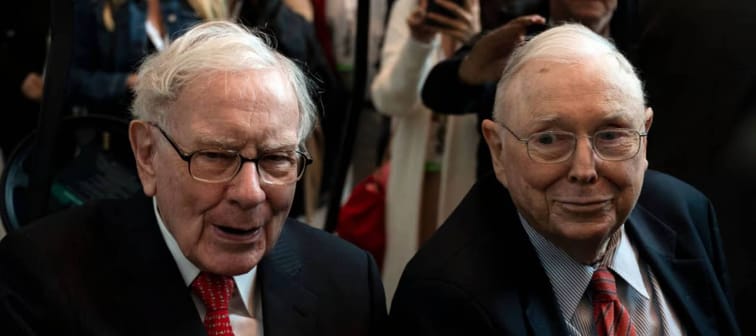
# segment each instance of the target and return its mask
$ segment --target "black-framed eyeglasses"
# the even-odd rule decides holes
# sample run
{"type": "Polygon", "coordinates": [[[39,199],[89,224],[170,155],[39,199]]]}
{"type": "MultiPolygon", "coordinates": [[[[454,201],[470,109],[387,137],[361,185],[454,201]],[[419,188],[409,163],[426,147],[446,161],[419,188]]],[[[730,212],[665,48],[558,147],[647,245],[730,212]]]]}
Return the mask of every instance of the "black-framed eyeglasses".
{"type": "MultiPolygon", "coordinates": [[[[520,137],[504,124],[498,123],[519,141],[526,145],[528,155],[533,161],[541,163],[558,163],[570,160],[575,150],[577,142],[577,136],[573,133],[561,131],[547,131],[534,133],[525,138],[520,137]]],[[[630,159],[637,155],[640,148],[641,138],[647,136],[647,132],[640,132],[634,129],[619,128],[601,130],[588,137],[591,143],[593,151],[602,159],[608,161],[622,161],[630,159]]]]}
{"type": "Polygon", "coordinates": [[[256,158],[245,158],[239,152],[231,150],[199,150],[185,154],[166,132],[158,124],[151,123],[149,124],[157,128],[174,149],[181,159],[188,163],[188,169],[191,176],[196,180],[211,183],[220,183],[232,180],[239,172],[244,162],[251,162],[256,165],[259,178],[264,183],[272,185],[284,185],[294,183],[302,177],[307,166],[314,161],[305,153],[298,150],[267,152],[256,158]]]}

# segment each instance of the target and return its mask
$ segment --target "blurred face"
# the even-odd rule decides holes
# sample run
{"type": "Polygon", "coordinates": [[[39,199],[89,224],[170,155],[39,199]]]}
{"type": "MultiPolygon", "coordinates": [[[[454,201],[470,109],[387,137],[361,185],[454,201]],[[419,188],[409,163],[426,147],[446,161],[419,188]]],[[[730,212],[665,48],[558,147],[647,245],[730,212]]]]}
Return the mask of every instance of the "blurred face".
{"type": "Polygon", "coordinates": [[[528,156],[526,145],[515,138],[499,125],[489,119],[484,122],[484,131],[493,159],[497,177],[508,189],[517,208],[532,227],[553,243],[581,262],[592,262],[613,232],[626,220],[639,195],[647,166],[644,138],[637,156],[624,161],[604,161],[594,152],[589,137],[597,131],[628,127],[642,132],[650,126],[652,111],[643,109],[643,103],[623,95],[621,86],[605,80],[607,66],[596,60],[588,60],[579,64],[561,64],[547,61],[535,60],[526,64],[510,87],[504,99],[520,98],[523,103],[509,105],[512,111],[501,120],[521,138],[543,131],[563,131],[577,134],[576,150],[567,161],[558,163],[537,163],[528,156]]]}
{"type": "Polygon", "coordinates": [[[608,26],[608,24],[617,6],[617,0],[550,0],[550,13],[551,19],[558,21],[577,21],[587,26],[602,35],[603,31],[597,31],[597,29],[601,30],[608,26]]]}
{"type": "MultiPolygon", "coordinates": [[[[236,176],[228,182],[210,183],[197,181],[190,175],[187,162],[183,161],[157,128],[136,120],[131,126],[132,146],[136,152],[140,176],[145,192],[156,197],[160,215],[186,257],[202,270],[220,274],[233,275],[246,272],[256,265],[277,241],[292,203],[295,185],[269,185],[260,181],[256,165],[251,162],[244,163],[236,176]]],[[[210,72],[188,83],[167,112],[165,130],[184,153],[210,149],[234,150],[249,158],[255,158],[266,152],[297,149],[297,131],[299,119],[297,100],[292,87],[277,70],[257,70],[240,73],[210,72]]]]}

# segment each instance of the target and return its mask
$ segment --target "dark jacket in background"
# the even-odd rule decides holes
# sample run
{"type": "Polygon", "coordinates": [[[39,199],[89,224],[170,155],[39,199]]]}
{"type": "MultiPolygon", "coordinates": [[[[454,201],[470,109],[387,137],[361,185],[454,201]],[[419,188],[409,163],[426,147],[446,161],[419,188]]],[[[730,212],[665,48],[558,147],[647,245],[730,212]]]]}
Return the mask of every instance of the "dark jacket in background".
{"type": "Polygon", "coordinates": [[[725,249],[733,280],[734,297],[743,333],[747,335],[756,335],[756,322],[751,313],[753,304],[756,300],[756,248],[753,241],[756,236],[756,137],[756,36],[756,2],[749,0],[733,0],[722,2],[699,0],[669,0],[663,1],[643,0],[640,7],[643,29],[637,63],[646,86],[650,106],[654,108],[654,120],[648,139],[647,157],[651,168],[669,173],[693,185],[707,195],[716,207],[725,249]]]}

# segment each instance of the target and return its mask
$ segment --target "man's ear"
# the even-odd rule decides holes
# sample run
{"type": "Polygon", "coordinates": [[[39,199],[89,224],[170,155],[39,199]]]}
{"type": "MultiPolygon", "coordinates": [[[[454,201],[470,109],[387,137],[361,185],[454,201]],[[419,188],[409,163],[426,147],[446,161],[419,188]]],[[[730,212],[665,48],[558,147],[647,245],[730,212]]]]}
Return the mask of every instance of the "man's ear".
{"type": "Polygon", "coordinates": [[[502,157],[503,157],[502,153],[504,144],[499,134],[500,126],[490,119],[487,119],[482,122],[482,133],[488,146],[492,161],[494,171],[499,181],[506,187],[507,183],[504,164],[502,157]]]}
{"type": "MultiPolygon", "coordinates": [[[[644,115],[645,120],[644,125],[645,132],[648,133],[650,130],[653,120],[653,111],[651,107],[646,107],[644,115]]],[[[645,141],[641,141],[642,151],[644,154],[644,170],[648,169],[649,164],[647,154],[648,137],[647,135],[645,141]]]]}
{"type": "Polygon", "coordinates": [[[648,133],[650,130],[652,124],[653,118],[653,111],[651,107],[647,107],[645,110],[645,131],[648,133]]]}
{"type": "Polygon", "coordinates": [[[154,196],[156,191],[156,178],[155,174],[156,170],[154,157],[156,152],[156,144],[151,134],[151,125],[144,121],[138,120],[130,121],[129,130],[129,138],[134,157],[136,162],[138,174],[143,188],[144,193],[148,196],[154,196]]]}

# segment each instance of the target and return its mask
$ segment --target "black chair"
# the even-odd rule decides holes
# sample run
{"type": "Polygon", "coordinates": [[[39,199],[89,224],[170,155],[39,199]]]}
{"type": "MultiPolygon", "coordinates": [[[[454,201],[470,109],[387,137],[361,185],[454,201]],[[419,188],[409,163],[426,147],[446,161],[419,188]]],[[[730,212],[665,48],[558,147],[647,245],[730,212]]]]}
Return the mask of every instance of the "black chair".
{"type": "MultiPolygon", "coordinates": [[[[49,188],[50,195],[43,215],[82,204],[90,200],[110,198],[126,198],[141,192],[141,185],[137,176],[135,164],[128,139],[128,121],[111,117],[90,115],[86,116],[63,118],[55,142],[51,169],[52,183],[49,188]]],[[[0,213],[6,231],[10,232],[19,228],[34,219],[30,212],[29,190],[31,171],[35,165],[33,152],[37,149],[36,133],[32,133],[24,139],[8,158],[0,182],[0,190],[3,194],[0,198],[0,213]]]]}

